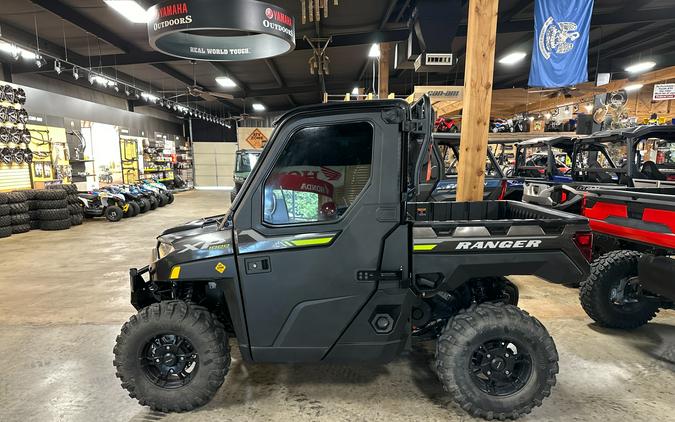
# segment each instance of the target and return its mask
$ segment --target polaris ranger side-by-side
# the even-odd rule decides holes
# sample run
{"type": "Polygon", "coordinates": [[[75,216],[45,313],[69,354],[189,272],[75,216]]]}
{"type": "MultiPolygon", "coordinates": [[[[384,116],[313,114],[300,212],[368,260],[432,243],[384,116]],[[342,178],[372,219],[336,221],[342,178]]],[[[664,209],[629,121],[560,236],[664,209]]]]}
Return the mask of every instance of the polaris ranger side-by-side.
{"type": "Polygon", "coordinates": [[[114,347],[114,364],[123,387],[142,404],[164,411],[188,411],[209,402],[223,382],[231,363],[228,339],[234,337],[244,362],[289,362],[388,361],[411,349],[412,340],[436,341],[435,368],[443,386],[457,403],[470,414],[490,419],[516,418],[529,412],[550,394],[559,368],[555,344],[542,323],[516,307],[518,297],[517,288],[502,276],[532,274],[559,283],[584,279],[589,271],[588,257],[592,242],[586,218],[511,201],[453,202],[426,202],[444,172],[438,146],[432,141],[433,113],[427,96],[413,106],[398,100],[335,103],[298,108],[282,116],[259,161],[226,215],[193,222],[165,231],[159,238],[151,265],[130,271],[131,301],[138,313],[125,323],[114,347]]]}

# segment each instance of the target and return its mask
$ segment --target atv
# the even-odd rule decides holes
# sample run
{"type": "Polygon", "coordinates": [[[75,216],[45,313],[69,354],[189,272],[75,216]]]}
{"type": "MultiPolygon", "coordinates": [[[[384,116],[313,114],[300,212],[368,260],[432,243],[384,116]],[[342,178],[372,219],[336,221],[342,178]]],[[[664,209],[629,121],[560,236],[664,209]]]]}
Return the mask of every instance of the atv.
{"type": "Polygon", "coordinates": [[[243,362],[333,362],[356,361],[387,362],[411,350],[414,342],[434,341],[436,349],[434,368],[450,397],[471,415],[492,419],[516,418],[529,412],[551,394],[558,370],[558,356],[554,342],[540,322],[517,307],[519,289],[504,276],[531,274],[559,283],[583,279],[588,275],[591,239],[586,218],[513,201],[427,202],[444,172],[444,164],[432,134],[434,119],[428,96],[414,105],[398,100],[333,103],[298,108],[281,117],[268,145],[226,215],[198,220],[166,231],[159,237],[150,265],[130,271],[131,303],[138,311],[122,328],[114,347],[114,365],[123,387],[142,404],[164,411],[189,411],[207,403],[218,391],[231,367],[230,339],[234,338],[243,362]]]}
{"type": "Polygon", "coordinates": [[[134,217],[141,213],[141,206],[140,195],[131,192],[131,191],[127,186],[123,185],[110,185],[101,189],[111,193],[123,195],[126,203],[130,205],[124,213],[124,218],[134,217]]]}
{"type": "Polygon", "coordinates": [[[146,185],[157,189],[164,202],[164,205],[167,205],[173,203],[175,199],[174,194],[170,191],[166,185],[153,178],[154,179],[146,179],[142,181],[146,185]]]}
{"type": "Polygon", "coordinates": [[[121,220],[126,212],[128,212],[130,205],[126,203],[124,195],[109,192],[105,190],[95,191],[85,193],[78,193],[78,197],[82,204],[84,217],[91,218],[104,216],[108,221],[117,222],[121,220]]]}
{"type": "Polygon", "coordinates": [[[163,190],[154,184],[150,182],[146,181],[142,181],[139,185],[141,189],[151,192],[155,200],[156,204],[155,208],[151,208],[154,209],[157,207],[163,207],[168,204],[169,198],[163,191],[163,190]]]}

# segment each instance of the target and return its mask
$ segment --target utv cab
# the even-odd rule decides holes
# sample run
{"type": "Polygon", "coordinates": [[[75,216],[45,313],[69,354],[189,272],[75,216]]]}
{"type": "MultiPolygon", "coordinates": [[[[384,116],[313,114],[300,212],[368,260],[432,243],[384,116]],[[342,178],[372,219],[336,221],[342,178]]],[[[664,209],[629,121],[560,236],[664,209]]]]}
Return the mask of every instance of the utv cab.
{"type": "MultiPolygon", "coordinates": [[[[484,200],[508,200],[521,201],[523,184],[521,180],[514,178],[507,178],[498,159],[492,151],[498,151],[503,163],[508,164],[504,151],[505,142],[501,141],[489,141],[486,157],[485,167],[484,200]]],[[[455,201],[456,195],[460,149],[460,134],[434,133],[433,138],[439,149],[445,169],[444,176],[438,183],[430,198],[434,201],[455,201]]]]}
{"type": "Polygon", "coordinates": [[[532,179],[539,179],[550,180],[558,182],[567,182],[572,181],[570,174],[574,142],[573,138],[565,136],[557,136],[555,137],[537,138],[521,142],[516,145],[516,162],[514,170],[514,176],[532,179]]]}
{"type": "Polygon", "coordinates": [[[333,103],[299,108],[281,117],[272,137],[227,214],[167,230],[159,238],[149,266],[130,270],[131,302],[139,312],[123,326],[114,349],[114,364],[123,387],[141,403],[163,411],[188,411],[208,402],[222,384],[230,366],[230,344],[237,348],[246,365],[262,362],[298,362],[389,361],[410,350],[414,341],[435,341],[436,348],[435,370],[451,398],[470,414],[490,419],[515,418],[528,413],[550,395],[558,369],[558,355],[553,341],[542,324],[517,307],[518,289],[503,276],[533,274],[557,283],[575,282],[587,277],[591,241],[587,219],[512,201],[428,202],[444,172],[442,157],[431,135],[434,119],[428,96],[413,105],[397,100],[333,103]]]}

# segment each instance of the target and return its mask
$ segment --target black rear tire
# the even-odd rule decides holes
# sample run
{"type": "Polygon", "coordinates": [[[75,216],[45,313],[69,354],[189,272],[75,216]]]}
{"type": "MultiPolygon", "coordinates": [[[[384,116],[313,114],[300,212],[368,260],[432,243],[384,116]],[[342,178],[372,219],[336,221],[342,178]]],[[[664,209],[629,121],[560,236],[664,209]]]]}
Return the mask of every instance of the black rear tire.
{"type": "Polygon", "coordinates": [[[171,192],[167,192],[168,200],[168,204],[172,204],[174,202],[175,198],[174,194],[171,192]]]}
{"type": "Polygon", "coordinates": [[[141,199],[142,204],[140,212],[143,213],[145,213],[151,209],[151,204],[149,200],[150,199],[144,198],[141,199]]]}
{"type": "Polygon", "coordinates": [[[483,303],[464,310],[449,320],[437,342],[436,357],[436,371],[444,387],[459,406],[473,416],[488,419],[515,419],[522,415],[530,413],[533,408],[542,404],[542,400],[550,395],[552,388],[555,384],[558,371],[558,355],[554,342],[543,325],[524,311],[514,306],[500,303],[483,303]]]}
{"type": "Polygon", "coordinates": [[[600,325],[609,328],[631,329],[639,327],[645,324],[655,317],[659,310],[659,304],[647,300],[643,297],[638,296],[637,302],[618,305],[612,301],[612,294],[619,286],[622,279],[637,277],[638,273],[638,261],[641,255],[638,251],[620,250],[607,253],[594,260],[591,266],[590,276],[581,283],[580,294],[581,305],[590,318],[600,325]]]}
{"type": "Polygon", "coordinates": [[[120,221],[123,217],[124,212],[123,211],[121,207],[114,205],[110,205],[112,206],[107,206],[104,211],[104,215],[107,220],[111,222],[116,222],[120,221]]]}
{"type": "Polygon", "coordinates": [[[155,210],[158,207],[159,203],[157,198],[153,196],[149,198],[150,204],[150,208],[151,210],[155,210]]]}
{"type": "Polygon", "coordinates": [[[133,217],[137,216],[140,212],[140,208],[139,204],[134,201],[129,202],[130,206],[133,210],[131,217],[133,217]]]}
{"type": "Polygon", "coordinates": [[[226,333],[223,326],[206,308],[180,301],[166,301],[160,303],[156,303],[142,309],[125,323],[113,349],[117,377],[121,380],[122,387],[128,390],[130,397],[137,399],[140,404],[148,406],[155,410],[165,412],[192,410],[209,402],[222,384],[229,369],[230,356],[226,333]],[[146,349],[154,347],[158,335],[162,340],[166,337],[177,336],[189,342],[193,351],[188,358],[192,358],[195,366],[188,376],[189,380],[182,385],[176,385],[176,375],[165,375],[174,388],[163,388],[153,381],[153,377],[148,375],[148,371],[162,371],[166,374],[178,365],[175,360],[176,355],[182,356],[171,349],[170,363],[163,360],[156,364],[153,359],[144,360],[145,366],[141,365],[142,359],[147,357],[146,349]]]}
{"type": "Polygon", "coordinates": [[[159,207],[163,207],[168,204],[168,197],[162,193],[159,194],[158,205],[159,207]]]}

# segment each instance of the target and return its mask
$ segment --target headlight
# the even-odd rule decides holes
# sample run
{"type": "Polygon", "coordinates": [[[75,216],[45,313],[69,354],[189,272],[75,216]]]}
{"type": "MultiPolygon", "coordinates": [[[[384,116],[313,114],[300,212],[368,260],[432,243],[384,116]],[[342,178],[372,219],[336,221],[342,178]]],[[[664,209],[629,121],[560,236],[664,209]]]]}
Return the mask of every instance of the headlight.
{"type": "Polygon", "coordinates": [[[159,259],[163,258],[175,250],[175,249],[172,244],[166,243],[160,243],[159,247],[158,248],[158,253],[159,259]]]}

